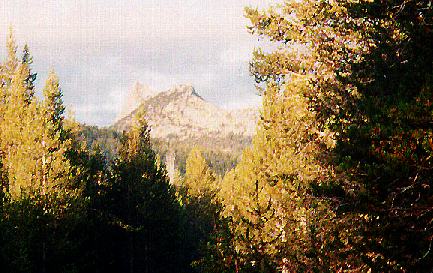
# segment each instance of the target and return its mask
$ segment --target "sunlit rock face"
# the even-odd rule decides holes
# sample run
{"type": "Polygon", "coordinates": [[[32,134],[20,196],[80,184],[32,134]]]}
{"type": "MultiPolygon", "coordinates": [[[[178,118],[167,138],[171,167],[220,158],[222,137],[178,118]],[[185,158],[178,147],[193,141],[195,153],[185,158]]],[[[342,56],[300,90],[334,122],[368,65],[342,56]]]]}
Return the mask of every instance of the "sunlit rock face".
{"type": "Polygon", "coordinates": [[[156,92],[137,83],[133,88],[131,98],[126,101],[125,112],[130,109],[129,113],[123,113],[114,126],[119,131],[126,130],[130,125],[135,112],[139,109],[144,108],[148,122],[151,127],[151,135],[153,138],[164,139],[174,138],[182,140],[192,138],[208,137],[210,136],[227,137],[231,135],[236,135],[248,137],[254,134],[258,117],[258,109],[251,108],[232,110],[226,110],[218,107],[208,102],[201,97],[191,85],[181,85],[175,86],[164,92],[156,92]]]}

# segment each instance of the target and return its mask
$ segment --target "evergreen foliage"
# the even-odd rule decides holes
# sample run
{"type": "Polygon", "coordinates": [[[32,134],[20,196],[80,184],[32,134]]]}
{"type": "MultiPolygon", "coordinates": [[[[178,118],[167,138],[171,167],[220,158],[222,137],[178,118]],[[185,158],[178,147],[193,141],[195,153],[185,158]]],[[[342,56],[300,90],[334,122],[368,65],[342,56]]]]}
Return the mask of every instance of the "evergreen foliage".
{"type": "MultiPolygon", "coordinates": [[[[313,208],[318,221],[307,229],[311,243],[299,249],[308,259],[300,259],[293,247],[283,256],[293,268],[288,271],[339,271],[346,270],[384,272],[392,271],[421,272],[432,266],[431,239],[431,196],[430,151],[429,144],[431,111],[428,97],[431,90],[432,60],[430,45],[432,41],[431,21],[432,7],[428,1],[286,1],[265,11],[247,8],[246,13],[251,22],[250,31],[277,44],[276,50],[268,53],[261,50],[255,50],[251,70],[257,82],[266,86],[262,120],[267,121],[266,112],[274,108],[273,104],[266,105],[266,93],[274,93],[288,101],[292,100],[290,87],[301,79],[308,79],[303,85],[295,88],[304,104],[299,105],[303,111],[307,111],[306,124],[299,128],[293,119],[273,120],[269,128],[276,126],[277,130],[265,139],[270,142],[261,150],[272,149],[272,155],[282,151],[292,162],[282,169],[285,173],[294,167],[296,176],[302,173],[301,184],[290,178],[289,186],[296,186],[295,193],[310,200],[304,209],[313,208]],[[274,147],[273,139],[290,139],[284,145],[274,147]],[[309,159],[300,165],[295,162],[297,157],[309,159]],[[293,132],[302,133],[292,144],[293,132]],[[310,168],[313,172],[307,175],[302,174],[310,168]],[[294,153],[286,149],[292,146],[294,153]]],[[[286,110],[297,112],[288,105],[273,114],[274,117],[283,117],[286,110]]],[[[300,202],[292,195],[283,200],[299,207],[300,202]]],[[[297,230],[296,224],[287,220],[282,223],[290,223],[290,230],[297,230]]],[[[284,160],[277,159],[278,164],[284,164],[284,160]]],[[[253,179],[248,185],[254,189],[253,179]]],[[[270,260],[278,261],[279,257],[270,260]]]]}

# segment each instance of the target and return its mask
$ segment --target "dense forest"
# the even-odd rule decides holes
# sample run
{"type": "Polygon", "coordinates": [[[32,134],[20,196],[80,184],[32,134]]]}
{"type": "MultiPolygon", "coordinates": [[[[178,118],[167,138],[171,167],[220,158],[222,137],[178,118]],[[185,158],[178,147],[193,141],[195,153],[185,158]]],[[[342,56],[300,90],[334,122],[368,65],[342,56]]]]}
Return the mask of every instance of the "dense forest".
{"type": "MultiPolygon", "coordinates": [[[[236,165],[242,154],[242,150],[251,143],[251,138],[240,135],[231,134],[227,137],[217,136],[209,136],[198,139],[194,138],[189,138],[180,140],[175,137],[169,138],[151,138],[151,146],[161,161],[166,162],[171,153],[174,158],[174,165],[179,174],[185,174],[186,170],[186,161],[188,156],[192,149],[199,148],[210,167],[216,174],[222,176],[236,165]],[[227,147],[231,147],[229,151],[227,147]]],[[[112,126],[102,128],[95,126],[91,126],[79,124],[80,137],[82,142],[86,144],[87,149],[99,149],[107,160],[114,159],[121,142],[122,134],[112,126]]]]}
{"type": "Polygon", "coordinates": [[[175,183],[169,183],[166,168],[153,149],[144,113],[138,111],[133,127],[122,133],[105,132],[105,139],[117,139],[89,145],[82,125],[65,116],[59,80],[54,71],[50,73],[40,96],[36,95],[34,83],[37,76],[32,70],[32,59],[28,46],[19,53],[12,31],[8,34],[6,59],[0,66],[0,245],[0,272],[237,272],[433,272],[433,5],[432,1],[400,0],[377,1],[309,0],[287,0],[266,10],[245,8],[250,32],[272,46],[254,50],[250,68],[263,99],[258,129],[250,147],[245,149],[239,162],[223,175],[218,175],[198,148],[191,149],[182,172],[177,175],[175,183]]]}

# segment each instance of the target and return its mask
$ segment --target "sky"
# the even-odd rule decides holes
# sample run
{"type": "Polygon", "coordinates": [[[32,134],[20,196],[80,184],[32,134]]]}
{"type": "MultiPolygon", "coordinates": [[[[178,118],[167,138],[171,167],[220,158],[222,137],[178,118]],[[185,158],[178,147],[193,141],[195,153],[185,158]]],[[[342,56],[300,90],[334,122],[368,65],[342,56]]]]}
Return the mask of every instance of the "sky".
{"type": "Polygon", "coordinates": [[[112,124],[120,111],[123,100],[136,81],[143,83],[156,90],[166,90],[177,84],[192,84],[200,95],[207,100],[226,108],[240,108],[259,104],[260,100],[254,86],[254,79],[249,75],[248,66],[253,49],[261,44],[258,38],[248,33],[247,28],[248,20],[243,17],[245,6],[264,8],[268,7],[271,0],[38,0],[0,0],[0,59],[4,59],[6,35],[9,25],[14,27],[16,38],[21,50],[24,43],[28,44],[34,59],[33,70],[38,73],[37,87],[41,89],[49,70],[54,68],[60,79],[65,103],[75,114],[76,119],[87,124],[106,126],[112,124]]]}

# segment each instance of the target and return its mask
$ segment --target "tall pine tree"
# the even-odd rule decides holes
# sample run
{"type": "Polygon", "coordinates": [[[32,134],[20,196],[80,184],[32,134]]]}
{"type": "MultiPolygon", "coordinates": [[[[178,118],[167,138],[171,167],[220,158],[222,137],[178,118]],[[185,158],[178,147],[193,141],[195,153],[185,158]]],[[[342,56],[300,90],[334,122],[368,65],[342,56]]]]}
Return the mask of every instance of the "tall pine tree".
{"type": "Polygon", "coordinates": [[[115,263],[119,271],[134,272],[171,272],[175,271],[182,272],[185,268],[185,257],[186,253],[182,253],[180,226],[182,222],[179,216],[180,210],[173,189],[170,185],[164,168],[158,165],[155,154],[151,148],[149,130],[143,112],[137,112],[135,118],[134,123],[130,130],[125,133],[118,160],[113,168],[113,181],[107,194],[110,201],[109,215],[119,231],[118,235],[123,238],[116,246],[121,252],[115,263]]]}
{"type": "Polygon", "coordinates": [[[52,133],[54,135],[59,133],[61,137],[65,133],[61,130],[63,130],[63,116],[65,109],[63,103],[61,90],[59,84],[59,79],[57,75],[54,71],[50,71],[45,86],[43,90],[43,94],[44,98],[43,106],[45,113],[46,120],[47,126],[51,127],[52,133]]]}
{"type": "Polygon", "coordinates": [[[308,103],[308,110],[314,115],[312,121],[318,129],[318,133],[307,141],[320,142],[320,137],[329,135],[336,145],[322,145],[317,158],[323,167],[329,169],[329,173],[311,183],[315,199],[332,201],[336,217],[334,222],[341,227],[335,235],[343,238],[342,243],[350,248],[343,254],[352,258],[355,251],[361,259],[338,261],[335,269],[356,268],[360,271],[422,271],[426,268],[431,268],[431,189],[430,182],[431,148],[431,105],[430,100],[432,71],[432,55],[428,45],[432,43],[431,21],[433,8],[428,1],[288,1],[265,12],[248,8],[247,14],[252,24],[251,31],[275,43],[278,49],[268,54],[258,50],[254,56],[252,71],[258,82],[276,81],[280,87],[291,81],[295,75],[310,75],[309,86],[301,93],[308,103]]]}
{"type": "Polygon", "coordinates": [[[27,44],[25,44],[23,50],[21,62],[21,64],[25,66],[28,73],[26,81],[25,79],[25,84],[27,88],[27,100],[29,104],[31,100],[34,95],[35,91],[35,87],[34,83],[36,80],[37,74],[32,72],[31,70],[31,66],[33,63],[33,57],[31,56],[29,48],[27,44]]]}

